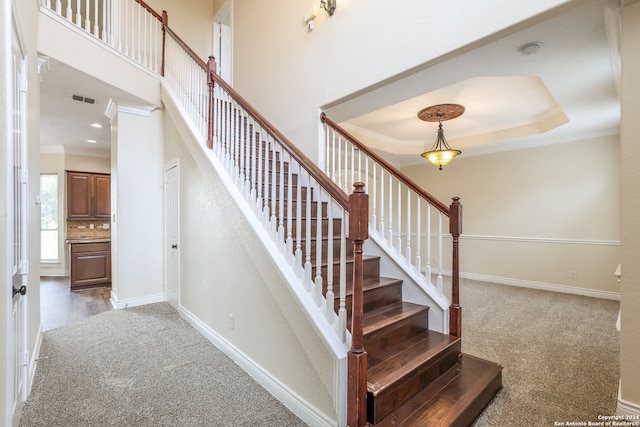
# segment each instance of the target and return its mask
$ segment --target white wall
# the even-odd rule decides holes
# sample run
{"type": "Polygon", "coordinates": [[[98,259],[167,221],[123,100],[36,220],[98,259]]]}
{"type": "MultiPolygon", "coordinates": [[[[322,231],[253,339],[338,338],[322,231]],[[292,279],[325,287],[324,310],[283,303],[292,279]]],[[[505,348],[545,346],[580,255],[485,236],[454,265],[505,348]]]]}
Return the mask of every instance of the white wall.
{"type": "Polygon", "coordinates": [[[244,219],[243,215],[194,141],[165,116],[165,156],[167,163],[179,158],[180,168],[181,219],[180,226],[180,285],[179,300],[180,308],[186,311],[255,365],[260,372],[271,378],[299,401],[306,402],[315,418],[336,422],[337,417],[334,401],[336,375],[334,358],[310,323],[273,263],[271,256],[261,244],[244,219]],[[229,315],[234,316],[234,327],[230,328],[229,315]]]}
{"type": "Polygon", "coordinates": [[[163,151],[162,112],[158,110],[154,111],[152,105],[145,109],[112,103],[108,109],[112,130],[111,162],[112,226],[111,230],[112,270],[112,299],[119,308],[164,300],[163,291],[163,196],[163,168],[164,162],[163,151]]]}
{"type": "Polygon", "coordinates": [[[441,171],[429,163],[403,168],[403,172],[446,204],[450,203],[453,196],[459,196],[463,205],[463,234],[461,238],[461,274],[480,279],[616,299],[621,291],[613,274],[620,261],[620,154],[619,137],[613,136],[520,150],[457,158],[441,171]],[[576,278],[571,279],[571,272],[575,272],[576,278]]]}
{"type": "Polygon", "coordinates": [[[160,15],[164,9],[168,14],[168,25],[200,58],[206,61],[209,55],[213,55],[213,28],[214,6],[214,0],[209,1],[195,0],[181,0],[177,2],[173,0],[149,0],[145,2],[160,15]]]}

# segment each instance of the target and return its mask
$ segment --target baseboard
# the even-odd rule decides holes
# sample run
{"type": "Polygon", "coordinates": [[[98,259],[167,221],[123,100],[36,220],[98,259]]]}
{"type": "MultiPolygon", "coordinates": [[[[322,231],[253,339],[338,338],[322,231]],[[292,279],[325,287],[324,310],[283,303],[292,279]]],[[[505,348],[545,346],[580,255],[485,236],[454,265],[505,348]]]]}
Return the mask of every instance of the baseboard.
{"type": "Polygon", "coordinates": [[[163,294],[158,294],[144,297],[118,300],[112,290],[110,297],[110,301],[114,308],[119,309],[126,309],[124,308],[139,306],[148,304],[162,302],[166,300],[163,294]]]}
{"type": "Polygon", "coordinates": [[[181,316],[205,337],[230,358],[269,392],[274,396],[290,410],[305,422],[311,426],[318,427],[331,427],[336,425],[336,421],[330,418],[305,400],[300,396],[277,379],[246,355],[184,308],[181,306],[177,309],[181,316]]]}
{"type": "Polygon", "coordinates": [[[617,415],[633,417],[632,421],[639,421],[640,419],[640,405],[630,402],[623,400],[619,394],[617,404],[617,409],[616,411],[617,415]]]}
{"type": "Polygon", "coordinates": [[[40,349],[41,347],[43,335],[42,327],[40,326],[37,334],[34,346],[31,352],[31,356],[29,362],[27,391],[27,395],[29,395],[32,387],[38,360],[39,360],[40,349]]]}
{"type": "Polygon", "coordinates": [[[620,293],[583,288],[574,287],[562,285],[539,282],[529,281],[517,279],[469,273],[460,273],[461,278],[501,284],[556,292],[570,294],[592,297],[611,300],[620,300],[620,293]]]}

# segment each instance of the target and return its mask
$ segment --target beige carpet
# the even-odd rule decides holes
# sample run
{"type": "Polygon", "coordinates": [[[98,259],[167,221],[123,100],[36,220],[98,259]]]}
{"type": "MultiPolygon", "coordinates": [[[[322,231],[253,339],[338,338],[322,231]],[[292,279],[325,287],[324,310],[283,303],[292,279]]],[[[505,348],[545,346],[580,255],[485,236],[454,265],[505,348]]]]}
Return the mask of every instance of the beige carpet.
{"type": "MultiPolygon", "coordinates": [[[[38,364],[32,392],[26,404],[20,423],[20,427],[95,426],[300,426],[305,425],[191,327],[167,304],[154,304],[146,306],[107,312],[78,323],[45,332],[40,360],[38,364]]],[[[476,422],[475,427],[498,426],[553,426],[555,421],[596,421],[599,415],[615,414],[619,371],[619,340],[615,325],[619,306],[618,302],[466,280],[461,281],[461,303],[463,307],[463,351],[503,365],[503,389],[476,422]]]]}
{"type": "Polygon", "coordinates": [[[461,304],[463,308],[463,351],[503,365],[503,389],[476,422],[474,427],[499,426],[553,426],[554,422],[581,421],[598,421],[598,415],[614,415],[616,410],[619,375],[619,334],[615,328],[620,302],[467,280],[461,280],[461,304]]]}
{"type": "Polygon", "coordinates": [[[19,427],[91,427],[113,426],[152,427],[267,426],[302,426],[306,425],[193,328],[166,302],[121,310],[114,310],[97,315],[83,321],[45,332],[32,391],[26,402],[20,421],[19,427]]]}

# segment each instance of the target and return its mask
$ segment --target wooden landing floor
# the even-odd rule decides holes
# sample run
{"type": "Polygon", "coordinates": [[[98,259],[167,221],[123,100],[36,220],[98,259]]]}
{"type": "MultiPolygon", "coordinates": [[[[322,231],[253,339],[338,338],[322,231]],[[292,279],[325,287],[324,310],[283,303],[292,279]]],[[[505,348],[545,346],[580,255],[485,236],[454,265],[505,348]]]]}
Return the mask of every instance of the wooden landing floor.
{"type": "Polygon", "coordinates": [[[71,292],[69,289],[69,281],[68,277],[40,277],[40,297],[42,329],[45,331],[78,321],[113,308],[109,300],[111,290],[111,286],[75,291],[71,292]]]}

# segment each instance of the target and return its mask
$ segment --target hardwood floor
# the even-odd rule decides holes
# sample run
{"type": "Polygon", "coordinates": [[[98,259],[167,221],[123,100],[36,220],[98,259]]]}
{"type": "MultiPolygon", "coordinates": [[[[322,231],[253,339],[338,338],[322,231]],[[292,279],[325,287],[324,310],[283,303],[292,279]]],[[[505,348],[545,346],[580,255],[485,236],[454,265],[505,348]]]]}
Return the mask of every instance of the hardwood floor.
{"type": "Polygon", "coordinates": [[[78,321],[86,318],[113,309],[110,299],[111,286],[72,291],[69,290],[69,277],[40,277],[41,316],[42,328],[45,331],[78,321]]]}

